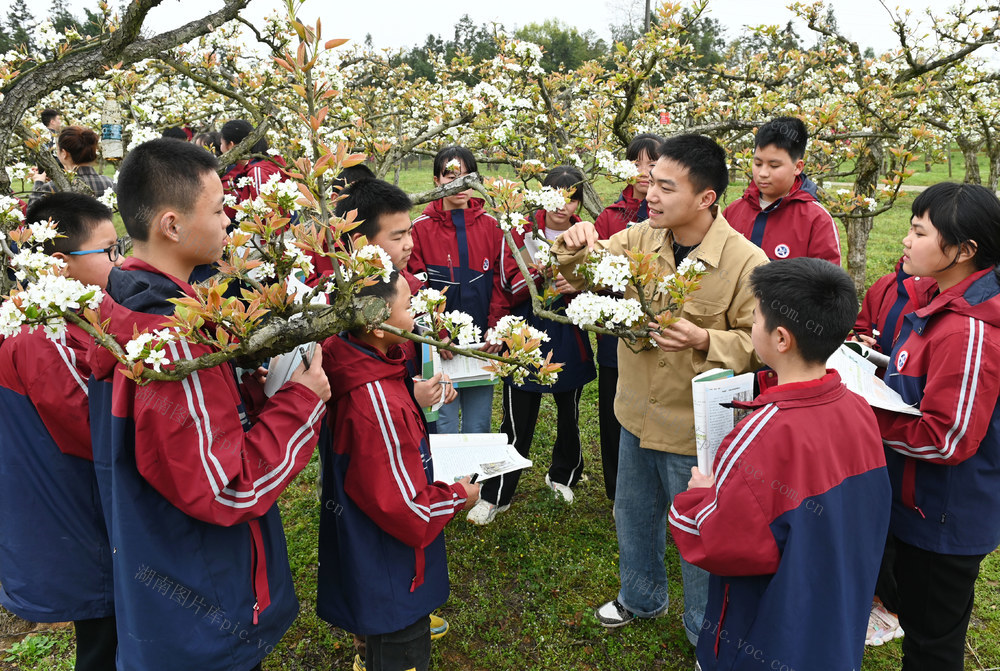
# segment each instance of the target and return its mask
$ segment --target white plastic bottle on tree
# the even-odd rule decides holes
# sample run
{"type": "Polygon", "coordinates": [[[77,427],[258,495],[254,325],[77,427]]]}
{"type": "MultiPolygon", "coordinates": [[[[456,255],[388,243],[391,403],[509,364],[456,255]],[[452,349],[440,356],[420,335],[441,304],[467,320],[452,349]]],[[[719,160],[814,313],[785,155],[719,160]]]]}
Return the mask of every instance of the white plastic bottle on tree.
{"type": "Polygon", "coordinates": [[[123,157],[122,130],[122,121],[121,110],[113,95],[108,95],[105,99],[102,110],[102,123],[101,138],[102,152],[105,159],[117,159],[123,157]]]}

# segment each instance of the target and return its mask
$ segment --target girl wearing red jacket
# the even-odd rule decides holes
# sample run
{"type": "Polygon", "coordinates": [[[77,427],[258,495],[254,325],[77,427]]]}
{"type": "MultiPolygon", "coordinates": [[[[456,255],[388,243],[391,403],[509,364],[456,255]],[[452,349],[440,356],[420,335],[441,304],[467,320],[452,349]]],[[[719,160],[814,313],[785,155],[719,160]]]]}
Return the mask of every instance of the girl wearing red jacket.
{"type": "Polygon", "coordinates": [[[974,602],[974,588],[982,559],[1000,544],[1000,329],[1000,282],[996,273],[1000,257],[1000,202],[991,191],[979,185],[943,183],[930,187],[913,201],[910,231],[904,239],[903,272],[937,281],[938,293],[922,297],[912,277],[906,284],[916,310],[906,315],[891,355],[886,380],[909,404],[919,404],[920,417],[876,410],[893,491],[889,542],[895,546],[895,558],[889,568],[897,588],[894,593],[878,592],[886,606],[898,613],[903,630],[903,669],[962,670],[966,633],[974,602]]]}
{"type": "MultiPolygon", "coordinates": [[[[495,219],[484,212],[482,199],[472,198],[470,190],[431,202],[413,224],[412,234],[413,246],[406,268],[415,276],[426,276],[427,286],[445,292],[447,311],[458,310],[469,314],[484,334],[506,313],[506,304],[497,270],[500,260],[502,233],[495,219]]],[[[493,385],[463,386],[460,381],[457,385],[458,401],[443,406],[439,412],[437,427],[438,433],[490,433],[493,385]]],[[[464,147],[450,146],[439,151],[434,160],[434,181],[436,186],[442,186],[477,170],[476,160],[470,151],[464,147]]],[[[484,345],[482,349],[493,352],[499,351],[499,346],[484,345]]],[[[452,353],[442,350],[441,358],[451,358],[452,353]]]]}
{"type": "MultiPolygon", "coordinates": [[[[552,463],[545,477],[546,483],[557,497],[570,504],[574,498],[572,487],[580,481],[584,467],[579,430],[579,403],[583,387],[595,377],[592,352],[589,339],[577,326],[561,324],[533,315],[527,283],[515,262],[514,253],[531,258],[542,242],[539,237],[552,241],[580,219],[575,213],[582,201],[584,175],[573,166],[558,166],[550,172],[543,184],[554,188],[575,189],[570,201],[556,211],[537,210],[534,219],[538,232],[512,233],[518,249],[510,249],[505,242],[501,268],[502,282],[512,313],[522,317],[532,326],[547,333],[550,340],[542,345],[543,356],[551,352],[552,360],[564,363],[556,385],[543,386],[531,381],[517,384],[508,379],[504,381],[502,430],[521,455],[528,457],[543,393],[551,393],[557,408],[557,433],[552,449],[552,463]]],[[[480,500],[469,514],[468,521],[478,524],[487,524],[500,512],[508,509],[520,477],[520,471],[485,480],[480,500]]],[[[546,306],[553,311],[562,310],[577,293],[561,275],[556,275],[553,288],[560,294],[546,306]]],[[[541,277],[533,272],[530,280],[541,285],[541,277]]]]}

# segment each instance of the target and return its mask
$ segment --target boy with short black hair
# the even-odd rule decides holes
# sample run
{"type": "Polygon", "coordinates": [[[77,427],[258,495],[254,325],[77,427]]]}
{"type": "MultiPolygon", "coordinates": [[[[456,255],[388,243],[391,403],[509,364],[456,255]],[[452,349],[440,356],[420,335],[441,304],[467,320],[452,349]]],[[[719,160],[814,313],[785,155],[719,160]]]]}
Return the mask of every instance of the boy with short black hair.
{"type": "Polygon", "coordinates": [[[793,117],[778,117],[760,127],[755,138],[755,148],[752,166],[752,181],[740,199],[730,204],[723,213],[731,226],[764,250],[770,260],[803,257],[825,259],[837,265],[841,263],[839,232],[831,215],[818,201],[816,184],[802,173],[808,136],[806,128],[802,121],[793,117]]]}
{"type": "MultiPolygon", "coordinates": [[[[367,638],[364,666],[368,671],[427,670],[430,657],[430,613],[446,601],[449,589],[443,530],[459,511],[470,508],[478,499],[479,487],[465,478],[453,484],[435,481],[426,425],[415,397],[399,346],[406,339],[382,328],[361,328],[324,340],[324,367],[334,390],[328,409],[328,444],[324,444],[323,505],[321,513],[317,613],[325,621],[367,638]]],[[[409,309],[410,294],[405,280],[394,269],[388,282],[380,281],[361,290],[358,295],[384,299],[392,310],[384,323],[408,332],[414,325],[409,309]]]]}
{"type": "Polygon", "coordinates": [[[708,606],[696,653],[702,670],[759,668],[842,669],[861,667],[867,620],[889,518],[890,488],[877,421],[868,403],[845,388],[837,372],[826,370],[826,361],[852,329],[857,310],[856,292],[847,272],[823,260],[799,258],[757,267],[750,276],[756,303],[751,339],[759,358],[773,370],[777,384],[767,385],[754,401],[735,405],[754,412],[740,422],[720,445],[711,475],[693,468],[688,491],[676,496],[669,516],[672,535],[682,556],[711,573],[708,606]]]}
{"type": "MultiPolygon", "coordinates": [[[[74,622],[76,637],[76,671],[105,671],[114,667],[117,642],[111,574],[111,550],[99,497],[90,438],[86,384],[90,371],[86,358],[91,336],[70,322],[63,334],[52,339],[41,328],[0,339],[0,483],[0,606],[31,622],[74,622]]],[[[104,289],[110,269],[119,261],[119,247],[110,209],[92,197],[68,191],[42,197],[28,209],[27,222],[53,221],[60,236],[45,242],[42,251],[65,262],[65,276],[104,289]]]]}
{"type": "MultiPolygon", "coordinates": [[[[92,351],[91,418],[98,477],[114,553],[115,598],[120,632],[118,666],[148,670],[190,668],[217,671],[259,670],[261,659],[275,647],[299,612],[276,498],[309,461],[330,392],[319,352],[265,403],[251,422],[230,363],[200,370],[180,381],[151,381],[141,387],[119,373],[121,364],[97,345],[92,351]]],[[[101,318],[111,320],[108,330],[124,348],[138,330],[160,330],[176,306],[169,301],[195,295],[186,280],[196,266],[217,262],[226,244],[228,219],[223,210],[223,190],[215,156],[192,144],[159,138],[134,148],[120,166],[117,203],[134,244],[133,256],[110,276],[101,318]]],[[[168,360],[191,359],[215,350],[208,346],[173,338],[165,344],[168,360]]]]}

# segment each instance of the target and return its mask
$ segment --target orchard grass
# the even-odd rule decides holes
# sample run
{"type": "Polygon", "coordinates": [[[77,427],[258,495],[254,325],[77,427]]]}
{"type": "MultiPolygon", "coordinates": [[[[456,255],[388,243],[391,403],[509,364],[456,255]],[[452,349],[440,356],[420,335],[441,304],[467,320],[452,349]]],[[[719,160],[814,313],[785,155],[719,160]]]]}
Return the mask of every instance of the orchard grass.
{"type": "MultiPolygon", "coordinates": [[[[450,621],[450,633],[433,644],[432,668],[443,670],[543,669],[548,670],[693,669],[695,659],[682,627],[682,599],[677,551],[668,539],[666,562],[669,576],[670,608],[666,618],[634,622],[620,629],[604,630],[593,617],[592,609],[617,595],[618,588],[617,543],[610,502],[605,497],[601,469],[595,380],[585,387],[580,406],[580,429],[589,481],[578,484],[572,507],[556,501],[543,483],[555,435],[555,408],[550,396],[544,396],[531,456],[536,464],[523,476],[511,509],[484,528],[466,523],[464,512],[446,529],[452,596],[438,614],[450,621]]],[[[354,654],[350,635],[319,620],[315,613],[319,503],[315,494],[319,459],[315,457],[283,495],[280,502],[301,615],[263,666],[265,670],[350,670],[354,654]]],[[[967,669],[1000,668],[1000,555],[992,553],[983,563],[967,640],[967,669]]],[[[31,635],[26,642],[0,653],[0,669],[71,670],[73,630],[65,629],[31,635]]],[[[901,240],[908,228],[913,194],[904,194],[891,211],[877,218],[869,244],[867,285],[891,270],[901,254],[901,240]]],[[[862,671],[896,671],[901,665],[901,640],[866,650],[862,671]]],[[[426,191],[431,183],[429,160],[423,169],[403,171],[400,186],[409,192],[426,191]]],[[[610,204],[620,190],[620,185],[598,184],[603,201],[610,204]]],[[[494,397],[494,428],[500,425],[499,387],[494,397]]],[[[733,185],[729,199],[738,197],[741,187],[733,185]]],[[[842,244],[846,253],[846,237],[840,225],[842,244]]],[[[0,649],[12,645],[0,640],[0,649]]]]}

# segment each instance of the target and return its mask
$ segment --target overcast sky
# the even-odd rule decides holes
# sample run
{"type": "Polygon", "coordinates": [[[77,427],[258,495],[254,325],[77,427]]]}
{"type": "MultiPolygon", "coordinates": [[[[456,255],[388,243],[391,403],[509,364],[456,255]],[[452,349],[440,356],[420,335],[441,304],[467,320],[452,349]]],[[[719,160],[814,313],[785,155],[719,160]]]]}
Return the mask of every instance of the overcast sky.
{"type": "MultiPolygon", "coordinates": [[[[336,0],[307,0],[301,15],[307,19],[322,18],[324,37],[347,37],[361,42],[369,32],[376,47],[404,47],[422,43],[429,32],[448,38],[453,35],[453,26],[463,14],[468,14],[476,24],[494,21],[501,22],[509,29],[550,18],[558,18],[582,31],[593,30],[602,38],[609,39],[608,25],[622,23],[630,5],[636,16],[641,16],[644,0],[497,0],[493,2],[428,2],[424,0],[385,0],[340,2],[336,0]]],[[[831,0],[841,28],[862,46],[883,50],[893,45],[888,15],[877,0],[831,0]]],[[[727,40],[737,36],[746,25],[767,24],[784,24],[792,17],[784,2],[744,0],[709,0],[709,13],[725,27],[727,40]]],[[[150,13],[147,25],[157,30],[173,27],[222,6],[221,0],[165,0],[150,13]]],[[[945,12],[956,0],[912,0],[898,3],[920,14],[928,7],[937,12],[945,12]]],[[[250,20],[261,17],[283,4],[277,0],[251,0],[246,14],[250,20]]],[[[80,13],[79,7],[96,5],[96,0],[70,0],[70,6],[80,13]]],[[[50,4],[44,0],[33,0],[27,4],[36,12],[50,4]]],[[[0,8],[8,9],[11,0],[0,0],[0,8]]],[[[808,32],[803,26],[798,32],[805,37],[808,32]]],[[[888,0],[887,4],[894,8],[897,0],[888,0]]]]}

